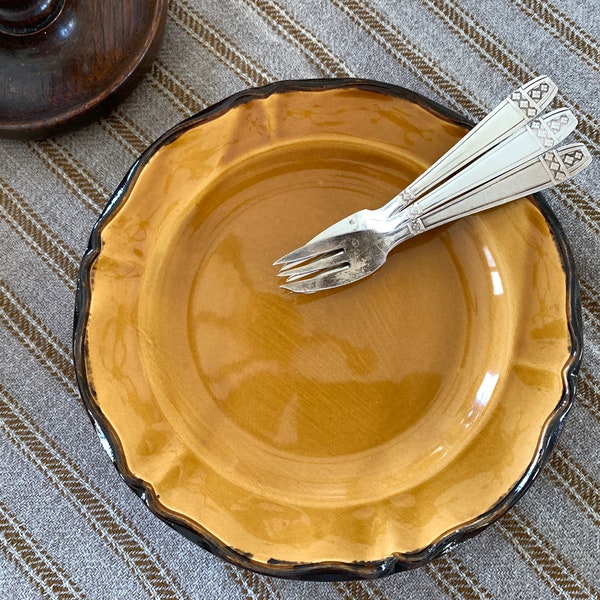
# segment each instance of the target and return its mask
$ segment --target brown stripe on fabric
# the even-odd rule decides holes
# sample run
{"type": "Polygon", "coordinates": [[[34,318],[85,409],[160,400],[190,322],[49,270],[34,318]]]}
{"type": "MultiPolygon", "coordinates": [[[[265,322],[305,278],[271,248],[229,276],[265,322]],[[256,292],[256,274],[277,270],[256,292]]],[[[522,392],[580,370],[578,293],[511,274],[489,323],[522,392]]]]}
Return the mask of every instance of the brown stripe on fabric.
{"type": "Polygon", "coordinates": [[[77,276],[79,259],[73,250],[49,228],[35,212],[23,197],[12,188],[0,176],[0,214],[3,214],[7,223],[34,251],[42,260],[67,286],[70,290],[74,290],[77,276]]]}
{"type": "Polygon", "coordinates": [[[515,551],[529,567],[533,569],[537,574],[557,596],[569,598],[598,598],[600,591],[576,573],[574,568],[550,542],[546,537],[541,534],[517,507],[508,512],[501,518],[499,530],[511,544],[515,551]]]}
{"type": "Polygon", "coordinates": [[[595,235],[600,235],[600,212],[594,199],[584,190],[580,186],[576,181],[569,181],[552,190],[553,194],[560,197],[566,207],[570,209],[572,213],[590,228],[595,235]]]}
{"type": "Polygon", "coordinates": [[[520,84],[530,78],[530,72],[519,60],[514,58],[502,41],[498,40],[480,24],[475,21],[474,17],[465,10],[455,4],[441,0],[422,0],[423,4],[446,24],[450,30],[456,33],[482,56],[487,63],[497,69],[501,68],[512,81],[520,84]]]}
{"type": "Polygon", "coordinates": [[[426,566],[426,571],[447,594],[454,598],[460,598],[466,600],[491,600],[493,596],[477,579],[474,573],[469,569],[465,563],[456,557],[447,555],[439,558],[426,566]]]}
{"type": "Polygon", "coordinates": [[[169,17],[176,23],[196,42],[208,50],[222,63],[234,71],[243,82],[250,85],[263,85],[275,79],[267,71],[238,48],[184,0],[169,0],[169,17]]]}
{"type": "Polygon", "coordinates": [[[95,214],[107,203],[109,196],[109,192],[101,182],[84,170],[80,162],[65,148],[55,140],[49,140],[28,143],[29,149],[42,160],[51,173],[76,197],[82,201],[84,205],[95,214]]]}
{"type": "Polygon", "coordinates": [[[150,84],[165,97],[172,105],[177,110],[188,116],[197,112],[204,108],[208,103],[205,99],[200,97],[197,93],[187,88],[185,84],[159,59],[156,59],[153,64],[150,76],[150,84]]]}
{"type": "Polygon", "coordinates": [[[76,465],[30,418],[5,388],[0,383],[0,429],[4,435],[47,479],[63,498],[70,503],[79,515],[98,536],[128,568],[149,596],[155,598],[188,598],[167,566],[162,562],[157,553],[134,525],[126,519],[112,501],[101,493],[76,465]]]}
{"type": "Polygon", "coordinates": [[[566,14],[548,0],[511,0],[518,8],[567,48],[594,69],[600,72],[600,43],[595,39],[566,14]]]}
{"type": "Polygon", "coordinates": [[[576,462],[574,458],[559,447],[554,450],[550,462],[551,468],[546,471],[551,480],[557,485],[563,488],[577,506],[589,517],[596,527],[600,528],[600,491],[596,486],[593,478],[580,463],[576,462]]]}
{"type": "Polygon", "coordinates": [[[77,585],[67,573],[41,546],[38,540],[4,503],[0,501],[0,539],[4,554],[20,569],[31,584],[45,597],[51,597],[63,600],[75,598],[81,599],[86,597],[81,587],[77,585]]]}
{"type": "MultiPolygon", "coordinates": [[[[488,65],[495,69],[500,68],[513,83],[519,85],[540,74],[530,67],[514,53],[496,36],[482,25],[457,2],[442,0],[422,0],[424,4],[428,8],[445,23],[448,29],[454,32],[482,57],[488,65]]],[[[587,113],[575,102],[559,91],[556,96],[556,102],[569,106],[578,119],[578,128],[573,135],[577,138],[583,138],[598,150],[600,143],[600,121],[587,113]]]]}
{"type": "Polygon", "coordinates": [[[560,187],[554,188],[551,193],[562,201],[565,207],[568,208],[573,215],[596,235],[600,235],[600,212],[597,207],[594,199],[574,181],[563,182],[560,187]]]}
{"type": "Polygon", "coordinates": [[[359,590],[357,594],[352,588],[355,584],[355,582],[342,583],[338,582],[333,582],[333,587],[340,595],[343,600],[365,600],[365,594],[360,595],[364,590],[359,590]]]}
{"type": "Polygon", "coordinates": [[[128,152],[135,155],[139,154],[145,150],[152,140],[136,123],[119,109],[100,121],[100,127],[112,137],[128,152]]]}
{"type": "Polygon", "coordinates": [[[598,293],[585,279],[581,278],[579,279],[580,286],[580,291],[582,306],[591,319],[596,330],[600,330],[600,303],[598,299],[598,293]]]}
{"type": "Polygon", "coordinates": [[[590,371],[585,365],[581,369],[578,381],[576,400],[581,405],[600,422],[600,381],[590,371]]]}
{"type": "Polygon", "coordinates": [[[433,562],[425,566],[424,570],[427,574],[443,592],[448,596],[452,598],[460,598],[460,596],[455,592],[450,583],[445,580],[438,571],[436,564],[433,562]]]}
{"type": "Polygon", "coordinates": [[[52,377],[60,383],[70,392],[74,394],[78,394],[74,376],[74,370],[69,349],[62,345],[54,335],[30,310],[5,281],[0,280],[0,322],[21,342],[52,377]]]}
{"type": "Polygon", "coordinates": [[[397,26],[388,20],[377,10],[358,0],[330,0],[332,4],[345,14],[377,43],[381,45],[388,54],[410,71],[423,83],[432,89],[445,94],[448,101],[459,110],[465,110],[477,118],[482,118],[487,113],[480,105],[474,102],[471,94],[464,90],[457,81],[438,67],[431,58],[426,56],[399,30],[397,26]]]}
{"type": "Polygon", "coordinates": [[[331,77],[345,77],[354,76],[354,74],[341,58],[325,45],[307,28],[291,16],[283,6],[274,0],[243,0],[243,2],[258,13],[271,27],[277,33],[282,35],[302,52],[310,62],[322,71],[324,75],[331,77]]]}

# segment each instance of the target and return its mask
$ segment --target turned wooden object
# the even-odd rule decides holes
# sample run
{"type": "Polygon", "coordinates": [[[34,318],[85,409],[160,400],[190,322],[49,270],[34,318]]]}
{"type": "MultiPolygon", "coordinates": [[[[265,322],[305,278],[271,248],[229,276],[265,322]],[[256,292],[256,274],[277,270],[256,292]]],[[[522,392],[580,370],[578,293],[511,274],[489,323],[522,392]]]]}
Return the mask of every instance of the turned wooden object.
{"type": "Polygon", "coordinates": [[[167,0],[0,0],[0,135],[10,137],[43,137],[96,116],[129,91],[154,58],[160,44],[166,16],[167,0]]]}

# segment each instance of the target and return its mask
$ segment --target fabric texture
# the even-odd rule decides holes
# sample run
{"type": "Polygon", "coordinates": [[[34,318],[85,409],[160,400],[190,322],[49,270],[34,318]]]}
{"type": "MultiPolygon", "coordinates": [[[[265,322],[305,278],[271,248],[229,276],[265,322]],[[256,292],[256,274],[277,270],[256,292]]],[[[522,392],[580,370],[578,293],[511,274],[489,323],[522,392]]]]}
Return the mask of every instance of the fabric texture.
{"type": "Polygon", "coordinates": [[[598,286],[600,271],[600,12],[595,0],[303,0],[170,0],[164,42],[150,72],[124,101],[107,117],[70,133],[35,142],[0,140],[0,598],[254,599],[259,600],[439,598],[600,598],[600,293],[598,286]],[[312,583],[272,579],[234,567],[190,542],[157,519],[122,481],[99,442],[81,402],[72,367],[71,342],[77,271],[95,220],[133,161],[153,140],[182,119],[242,89],[285,79],[336,77],[364,77],[397,84],[419,92],[476,121],[521,83],[541,73],[552,77],[560,89],[556,104],[571,107],[580,122],[572,139],[586,143],[596,160],[584,174],[546,195],[571,244],[580,279],[585,335],[585,353],[575,402],[552,457],[523,499],[493,526],[423,568],[376,581],[312,583]]]}

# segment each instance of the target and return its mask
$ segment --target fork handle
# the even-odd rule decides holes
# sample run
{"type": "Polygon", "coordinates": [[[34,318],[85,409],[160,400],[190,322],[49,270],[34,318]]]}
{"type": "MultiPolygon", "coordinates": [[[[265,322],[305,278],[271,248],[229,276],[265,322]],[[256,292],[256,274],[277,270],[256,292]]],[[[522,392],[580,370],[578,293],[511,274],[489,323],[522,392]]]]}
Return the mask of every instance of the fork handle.
{"type": "Polygon", "coordinates": [[[552,149],[565,139],[576,127],[577,121],[570,109],[562,108],[535,119],[528,124],[518,129],[514,134],[466,167],[454,176],[417,201],[421,212],[429,212],[449,202],[475,188],[480,187],[538,156],[552,149]]]}
{"type": "Polygon", "coordinates": [[[557,85],[548,76],[539,76],[516,90],[495,108],[464,137],[445,154],[384,207],[392,217],[400,210],[413,202],[434,187],[508,137],[520,127],[533,119],[547,107],[557,92],[557,85]]]}
{"type": "Polygon", "coordinates": [[[583,144],[576,142],[548,152],[512,170],[442,206],[426,211],[422,211],[418,201],[404,211],[407,215],[399,224],[393,234],[395,245],[413,236],[463,217],[500,205],[558,184],[572,177],[588,166],[591,161],[591,155],[583,144]]]}

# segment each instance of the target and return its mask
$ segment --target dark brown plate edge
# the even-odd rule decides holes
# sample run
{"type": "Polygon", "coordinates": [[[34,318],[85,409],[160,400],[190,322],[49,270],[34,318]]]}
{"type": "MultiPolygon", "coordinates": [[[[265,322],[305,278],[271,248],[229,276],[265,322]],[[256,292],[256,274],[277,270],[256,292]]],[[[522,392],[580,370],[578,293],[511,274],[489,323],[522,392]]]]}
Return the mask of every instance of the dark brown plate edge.
{"type": "Polygon", "coordinates": [[[265,563],[257,561],[243,550],[229,547],[205,529],[181,515],[165,510],[151,484],[135,477],[128,469],[121,444],[113,428],[94,401],[94,391],[87,377],[85,362],[86,348],[85,332],[91,297],[91,269],[102,248],[101,235],[104,226],[127,200],[128,193],[143,169],[158,150],[171,143],[188,130],[202,123],[216,118],[236,106],[279,93],[339,89],[358,89],[409,100],[444,119],[467,129],[474,125],[453,111],[422,95],[397,85],[365,79],[318,79],[278,81],[261,87],[244,90],[224,99],[176,125],[155,141],[135,162],[105,207],[92,230],[88,247],[80,265],[76,292],[73,339],[73,354],[77,381],[85,407],[103,446],[123,479],[157,517],[195,543],[231,563],[264,575],[290,579],[323,581],[336,580],[374,579],[423,566],[465,540],[475,535],[497,520],[517,503],[533,482],[547,461],[557,441],[567,414],[573,403],[583,350],[583,331],[579,287],[573,256],[562,227],[541,193],[530,197],[546,220],[559,252],[565,273],[567,304],[566,308],[571,344],[569,358],[562,369],[563,391],[554,410],[547,420],[540,437],[535,455],[522,477],[495,505],[478,517],[446,532],[423,549],[409,554],[399,553],[371,562],[334,562],[292,563],[273,559],[265,563]]]}

